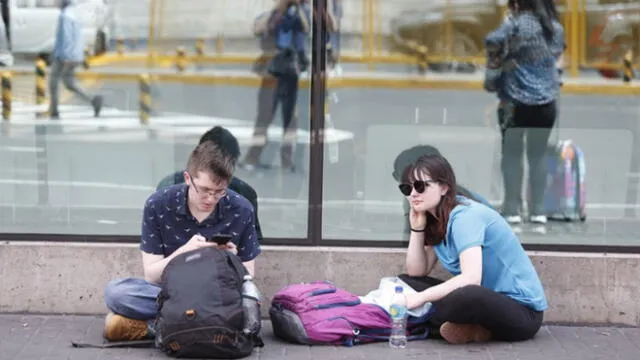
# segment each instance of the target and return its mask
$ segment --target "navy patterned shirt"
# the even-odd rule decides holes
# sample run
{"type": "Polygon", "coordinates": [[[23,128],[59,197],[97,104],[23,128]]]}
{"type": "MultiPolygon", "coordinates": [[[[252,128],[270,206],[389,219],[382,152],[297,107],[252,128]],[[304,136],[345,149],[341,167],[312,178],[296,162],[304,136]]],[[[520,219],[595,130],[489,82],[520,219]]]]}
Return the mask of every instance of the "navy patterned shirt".
{"type": "Polygon", "coordinates": [[[530,12],[525,12],[506,21],[497,29],[486,36],[485,43],[488,48],[503,48],[506,53],[503,60],[501,77],[498,94],[501,99],[512,100],[525,105],[539,105],[546,104],[556,99],[559,94],[560,81],[556,67],[556,59],[563,54],[564,46],[564,29],[559,22],[553,21],[554,35],[552,41],[547,41],[544,36],[542,27],[536,16],[530,12]]]}
{"type": "Polygon", "coordinates": [[[237,246],[239,258],[244,262],[250,261],[259,255],[260,247],[255,230],[253,208],[249,201],[234,191],[227,188],[227,194],[220,199],[213,212],[204,220],[200,222],[191,214],[187,206],[187,200],[188,184],[178,184],[157,191],[148,198],[144,206],[142,222],[142,232],[140,248],[143,252],[159,255],[169,256],[180,247],[189,241],[192,236],[199,234],[206,238],[210,237],[215,234],[227,234],[232,235],[231,241],[237,246]]]}

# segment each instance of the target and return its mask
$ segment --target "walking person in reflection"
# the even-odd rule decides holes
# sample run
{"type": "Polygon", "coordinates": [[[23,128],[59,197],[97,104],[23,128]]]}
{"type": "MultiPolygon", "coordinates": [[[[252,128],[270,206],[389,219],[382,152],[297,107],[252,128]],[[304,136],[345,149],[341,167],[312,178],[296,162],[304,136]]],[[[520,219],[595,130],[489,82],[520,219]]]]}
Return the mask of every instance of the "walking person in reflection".
{"type": "Polygon", "coordinates": [[[253,137],[253,143],[244,160],[242,166],[250,170],[257,166],[264,166],[259,162],[262,152],[267,143],[268,128],[272,122],[278,104],[281,104],[283,128],[283,142],[280,153],[281,165],[283,169],[295,171],[295,165],[293,159],[293,146],[296,141],[297,127],[296,107],[300,72],[306,72],[310,62],[307,57],[307,47],[310,18],[310,6],[307,1],[295,0],[280,0],[266,21],[257,24],[256,33],[266,36],[273,34],[275,41],[276,53],[268,66],[268,72],[276,78],[276,87],[270,107],[260,108],[255,125],[253,137]]]}
{"type": "Polygon", "coordinates": [[[497,340],[504,341],[520,341],[533,338],[540,328],[543,320],[543,313],[548,307],[543,287],[536,271],[513,230],[503,217],[493,209],[459,194],[455,175],[448,161],[440,155],[429,155],[421,157],[402,172],[400,190],[411,205],[409,217],[411,232],[406,258],[407,274],[398,275],[402,280],[418,292],[407,296],[408,309],[415,309],[431,302],[434,312],[427,324],[449,343],[458,344],[479,341],[497,340]],[[453,277],[445,282],[428,276],[434,268],[438,261],[453,277]]]}
{"type": "Polygon", "coordinates": [[[11,38],[10,13],[10,9],[9,0],[1,0],[0,3],[2,19],[0,23],[0,67],[8,66],[12,66],[14,61],[12,51],[11,38]]]}
{"type": "MultiPolygon", "coordinates": [[[[260,124],[271,124],[275,111],[275,89],[273,85],[273,79],[267,72],[269,60],[275,53],[277,49],[275,36],[272,29],[269,29],[269,23],[277,10],[280,0],[274,0],[275,4],[275,8],[260,14],[254,21],[252,31],[259,40],[261,54],[254,63],[252,71],[259,75],[261,79],[257,95],[256,126],[260,124]]],[[[267,138],[267,128],[263,129],[261,125],[261,128],[256,127],[253,137],[253,143],[266,144],[267,138]]],[[[246,165],[242,161],[241,166],[251,169],[255,166],[260,166],[259,160],[259,156],[253,155],[258,158],[252,160],[250,165],[246,165]]]]}
{"type": "Polygon", "coordinates": [[[82,24],[76,14],[76,4],[77,0],[61,0],[61,9],[56,30],[55,43],[49,83],[50,98],[49,116],[53,119],[59,119],[59,83],[61,80],[67,89],[75,94],[85,102],[91,104],[94,111],[94,116],[99,117],[103,100],[100,95],[90,96],[78,86],[75,76],[75,71],[78,66],[83,63],[84,57],[84,42],[82,36],[82,24]]]}
{"type": "Polygon", "coordinates": [[[326,4],[327,6],[325,11],[324,20],[328,35],[327,48],[327,66],[328,70],[333,70],[336,75],[342,75],[342,69],[339,63],[340,59],[341,41],[340,25],[343,14],[343,7],[342,0],[327,0],[326,4]]]}
{"type": "Polygon", "coordinates": [[[500,101],[498,112],[498,119],[502,135],[502,159],[501,164],[504,186],[504,200],[502,212],[508,222],[514,224],[521,223],[523,171],[523,156],[526,136],[526,149],[529,168],[529,185],[531,192],[531,202],[528,209],[529,219],[532,223],[543,224],[547,222],[543,203],[546,187],[547,170],[544,162],[548,146],[548,140],[557,116],[556,101],[559,95],[560,81],[556,63],[564,50],[564,30],[559,21],[557,10],[552,0],[509,0],[508,4],[510,15],[497,29],[487,35],[485,41],[488,54],[485,87],[489,92],[496,92],[500,101]]]}

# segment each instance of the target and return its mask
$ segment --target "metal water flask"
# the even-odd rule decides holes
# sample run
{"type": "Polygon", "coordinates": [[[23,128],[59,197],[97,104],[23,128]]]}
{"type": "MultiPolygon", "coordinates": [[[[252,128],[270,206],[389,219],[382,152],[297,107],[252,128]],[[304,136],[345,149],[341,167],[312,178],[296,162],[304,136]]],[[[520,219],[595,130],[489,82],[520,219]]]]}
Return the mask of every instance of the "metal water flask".
{"type": "Polygon", "coordinates": [[[259,290],[253,281],[251,275],[245,275],[242,290],[242,301],[244,316],[244,327],[243,332],[246,334],[256,334],[260,332],[261,326],[261,318],[260,311],[261,295],[259,290]]]}

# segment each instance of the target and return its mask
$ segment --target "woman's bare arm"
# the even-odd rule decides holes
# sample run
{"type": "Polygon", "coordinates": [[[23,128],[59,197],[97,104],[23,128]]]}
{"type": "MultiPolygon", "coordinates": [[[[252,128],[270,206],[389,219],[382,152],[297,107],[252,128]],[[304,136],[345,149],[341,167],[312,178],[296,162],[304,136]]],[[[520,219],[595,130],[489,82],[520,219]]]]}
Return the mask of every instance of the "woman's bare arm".
{"type": "Polygon", "coordinates": [[[432,246],[424,246],[424,232],[411,232],[406,259],[407,274],[410,276],[425,276],[431,273],[437,262],[437,258],[432,246]]]}

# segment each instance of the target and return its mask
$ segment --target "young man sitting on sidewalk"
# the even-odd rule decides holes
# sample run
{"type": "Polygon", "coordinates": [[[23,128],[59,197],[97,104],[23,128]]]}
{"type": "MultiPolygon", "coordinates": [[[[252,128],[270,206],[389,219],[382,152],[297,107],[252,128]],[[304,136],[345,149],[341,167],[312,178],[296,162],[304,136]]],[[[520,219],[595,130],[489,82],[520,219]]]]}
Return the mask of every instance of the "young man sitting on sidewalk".
{"type": "Polygon", "coordinates": [[[199,248],[219,246],[206,240],[217,234],[228,234],[233,236],[227,244],[227,250],[237,254],[250,274],[255,275],[254,260],[261,251],[254,224],[254,210],[249,201],[228,187],[233,171],[233,160],[212,142],[204,141],[191,153],[184,176],[186,183],[174,185],[157,191],[148,198],[143,209],[141,244],[144,279],[135,278],[115,279],[105,287],[105,303],[110,312],[106,317],[104,335],[109,341],[130,341],[154,337],[153,321],[157,314],[156,299],[160,289],[158,284],[165,266],[176,256],[199,248]]]}
{"type": "MultiPolygon", "coordinates": [[[[219,126],[215,126],[203,134],[199,140],[199,145],[206,141],[211,141],[222,151],[224,155],[230,157],[234,167],[235,167],[240,156],[240,148],[238,140],[230,131],[223,127],[219,126]]],[[[258,216],[257,192],[249,184],[235,176],[232,176],[228,188],[236,192],[246,198],[253,206],[255,215],[254,222],[258,239],[260,242],[263,237],[258,216]]],[[[156,190],[158,190],[177,184],[185,183],[184,170],[180,170],[168,175],[158,183],[156,190]]]]}

